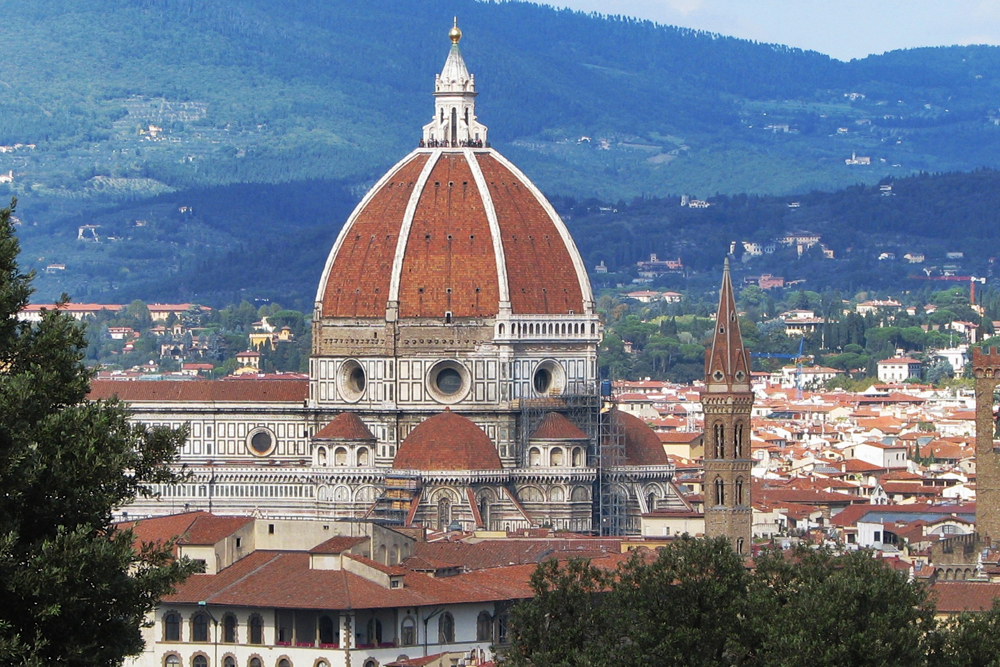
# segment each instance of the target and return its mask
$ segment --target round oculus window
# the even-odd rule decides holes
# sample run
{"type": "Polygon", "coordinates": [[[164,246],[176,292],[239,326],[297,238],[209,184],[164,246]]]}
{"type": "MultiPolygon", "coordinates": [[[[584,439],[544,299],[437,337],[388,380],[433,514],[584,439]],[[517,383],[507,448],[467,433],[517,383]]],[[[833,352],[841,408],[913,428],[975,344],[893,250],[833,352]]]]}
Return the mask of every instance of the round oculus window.
{"type": "Polygon", "coordinates": [[[456,368],[447,367],[440,370],[435,377],[435,385],[438,391],[447,396],[453,396],[459,393],[462,389],[464,384],[462,376],[456,368]]]}
{"type": "Polygon", "coordinates": [[[426,389],[432,398],[440,403],[453,404],[460,402],[467,394],[471,385],[469,371],[459,362],[452,360],[443,360],[431,367],[426,377],[426,389]]]}
{"type": "Polygon", "coordinates": [[[350,370],[347,380],[347,383],[350,388],[359,393],[364,391],[366,379],[363,369],[359,366],[350,370]]]}
{"type": "Polygon", "coordinates": [[[341,365],[338,377],[338,386],[342,398],[349,402],[357,402],[363,397],[367,384],[367,379],[364,367],[356,360],[351,359],[346,361],[341,365]]]}
{"type": "Polygon", "coordinates": [[[561,395],[564,391],[566,387],[566,375],[563,366],[552,359],[543,361],[537,365],[532,376],[532,388],[537,395],[561,395]]]}
{"type": "Polygon", "coordinates": [[[552,372],[548,369],[543,367],[536,370],[533,379],[533,383],[536,393],[543,394],[547,393],[552,384],[552,372]]]}
{"type": "Polygon", "coordinates": [[[247,442],[251,453],[258,456],[264,456],[269,454],[274,450],[275,444],[275,439],[273,434],[267,429],[260,429],[252,431],[248,437],[247,442]]]}

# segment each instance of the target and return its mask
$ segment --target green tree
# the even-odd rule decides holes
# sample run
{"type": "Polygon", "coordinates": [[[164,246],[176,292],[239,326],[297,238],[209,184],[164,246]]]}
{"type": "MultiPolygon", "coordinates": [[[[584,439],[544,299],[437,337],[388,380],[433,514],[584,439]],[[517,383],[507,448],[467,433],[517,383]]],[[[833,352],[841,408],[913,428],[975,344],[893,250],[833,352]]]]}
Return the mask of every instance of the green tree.
{"type": "Polygon", "coordinates": [[[116,401],[87,401],[90,376],[81,362],[87,344],[83,331],[73,319],[49,310],[38,325],[19,321],[17,315],[29,300],[32,276],[21,273],[16,259],[20,248],[11,223],[12,208],[0,210],[0,369],[0,503],[0,664],[39,666],[44,665],[99,666],[120,664],[124,657],[142,651],[141,623],[160,598],[194,569],[192,563],[173,561],[169,545],[136,545],[133,533],[112,524],[112,511],[146,489],[148,484],[173,482],[175,476],[165,467],[184,440],[185,432],[133,424],[124,406],[116,401]]]}

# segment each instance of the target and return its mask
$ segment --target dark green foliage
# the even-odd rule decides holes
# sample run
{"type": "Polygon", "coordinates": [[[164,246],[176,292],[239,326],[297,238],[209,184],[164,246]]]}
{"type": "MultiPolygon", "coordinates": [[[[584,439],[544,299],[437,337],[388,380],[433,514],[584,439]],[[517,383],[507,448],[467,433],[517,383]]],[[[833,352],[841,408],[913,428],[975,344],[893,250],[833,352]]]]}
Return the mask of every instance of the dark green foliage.
{"type": "Polygon", "coordinates": [[[800,548],[789,552],[765,550],[755,558],[755,570],[749,572],[724,539],[694,539],[684,536],[652,556],[637,554],[613,571],[604,571],[584,561],[542,563],[531,580],[535,597],[516,606],[510,616],[511,645],[501,650],[511,667],[643,666],[742,665],[746,667],[984,667],[997,664],[999,609],[977,617],[963,617],[942,625],[935,620],[933,605],[925,587],[864,551],[837,555],[825,549],[800,548]]]}
{"type": "Polygon", "coordinates": [[[110,513],[152,483],[173,481],[173,475],[164,467],[184,440],[185,432],[132,424],[123,405],[116,402],[86,402],[90,376],[81,362],[87,339],[75,321],[50,310],[38,325],[18,321],[17,314],[31,294],[31,276],[21,273],[17,263],[18,245],[11,223],[11,209],[0,210],[0,369],[0,554],[0,663],[15,665],[115,665],[143,648],[139,627],[158,599],[193,569],[189,563],[171,562],[169,546],[148,546],[135,553],[132,532],[113,527],[110,513]]]}

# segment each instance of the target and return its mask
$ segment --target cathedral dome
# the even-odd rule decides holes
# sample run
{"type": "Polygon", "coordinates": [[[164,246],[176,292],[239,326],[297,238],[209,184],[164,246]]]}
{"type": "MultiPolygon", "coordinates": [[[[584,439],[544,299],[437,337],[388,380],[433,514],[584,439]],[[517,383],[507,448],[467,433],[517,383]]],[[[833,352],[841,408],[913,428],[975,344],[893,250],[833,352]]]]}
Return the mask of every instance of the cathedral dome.
{"type": "Polygon", "coordinates": [[[333,440],[356,441],[377,440],[370,430],[358,416],[352,412],[343,412],[335,417],[314,436],[313,440],[333,440]]]}
{"type": "Polygon", "coordinates": [[[329,255],[316,295],[320,318],[356,319],[385,318],[488,318],[500,315],[582,315],[592,313],[592,293],[584,264],[566,226],[536,186],[486,142],[487,128],[475,117],[475,80],[466,68],[455,36],[443,70],[435,79],[435,117],[424,127],[420,147],[391,168],[363,198],[343,227],[329,255]]]}
{"type": "Polygon", "coordinates": [[[493,317],[504,311],[514,315],[586,314],[591,310],[591,291],[583,263],[566,227],[541,193],[518,169],[492,149],[434,149],[417,149],[393,167],[367,195],[348,220],[329,257],[317,295],[323,318],[383,318],[394,304],[400,318],[493,317]]]}
{"type": "Polygon", "coordinates": [[[483,430],[470,420],[446,409],[445,411],[429,418],[414,428],[401,444],[393,462],[393,469],[430,471],[435,470],[498,470],[502,468],[502,463],[491,440],[483,430]]]}
{"type": "Polygon", "coordinates": [[[624,465],[631,466],[662,466],[669,465],[669,461],[659,437],[647,424],[640,419],[630,414],[615,409],[612,416],[623,435],[624,445],[624,465]]]}

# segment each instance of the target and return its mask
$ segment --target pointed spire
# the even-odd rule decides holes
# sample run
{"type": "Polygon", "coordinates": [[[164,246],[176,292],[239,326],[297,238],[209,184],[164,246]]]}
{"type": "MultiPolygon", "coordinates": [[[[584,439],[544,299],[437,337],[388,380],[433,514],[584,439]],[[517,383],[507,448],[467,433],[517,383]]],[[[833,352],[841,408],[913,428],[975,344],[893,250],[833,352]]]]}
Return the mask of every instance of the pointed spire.
{"type": "Polygon", "coordinates": [[[750,366],[747,352],[744,347],[739,325],[733,287],[731,281],[729,261],[728,256],[725,262],[715,329],[711,346],[706,355],[706,385],[709,391],[746,391],[750,389],[750,366]]]}
{"type": "Polygon", "coordinates": [[[469,73],[459,47],[463,32],[458,28],[456,16],[449,34],[451,45],[443,70],[435,78],[435,115],[433,120],[423,128],[423,145],[430,147],[471,147],[485,146],[487,139],[487,127],[478,122],[475,113],[475,98],[477,94],[474,76],[469,73]]]}

